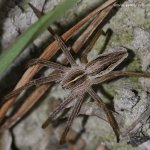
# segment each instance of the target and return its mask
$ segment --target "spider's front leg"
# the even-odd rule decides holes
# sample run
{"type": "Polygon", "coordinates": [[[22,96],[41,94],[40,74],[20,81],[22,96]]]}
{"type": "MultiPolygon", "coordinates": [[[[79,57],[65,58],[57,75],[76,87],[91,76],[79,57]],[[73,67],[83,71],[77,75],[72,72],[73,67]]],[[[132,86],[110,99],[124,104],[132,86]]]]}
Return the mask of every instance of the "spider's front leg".
{"type": "MultiPolygon", "coordinates": [[[[56,41],[57,41],[61,49],[65,55],[68,61],[71,65],[76,65],[75,59],[73,57],[70,52],[70,50],[66,45],[62,38],[54,32],[52,28],[50,27],[49,26],[48,30],[56,41]]],[[[38,18],[39,18],[45,13],[41,12],[31,4],[29,3],[30,6],[38,18]]]]}
{"type": "Polygon", "coordinates": [[[68,67],[61,65],[62,64],[52,62],[47,60],[42,59],[38,58],[40,59],[33,59],[30,61],[29,62],[27,65],[27,67],[31,67],[31,66],[39,64],[45,67],[48,67],[52,69],[59,70],[63,72],[67,71],[68,69],[68,67]]]}

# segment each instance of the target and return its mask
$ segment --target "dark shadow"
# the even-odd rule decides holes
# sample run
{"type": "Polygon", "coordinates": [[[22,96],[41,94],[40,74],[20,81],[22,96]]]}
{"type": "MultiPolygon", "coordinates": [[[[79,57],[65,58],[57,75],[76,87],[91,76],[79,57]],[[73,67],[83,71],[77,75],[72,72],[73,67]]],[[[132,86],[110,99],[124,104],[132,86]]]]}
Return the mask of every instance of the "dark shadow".
{"type": "Polygon", "coordinates": [[[11,135],[12,139],[11,149],[14,150],[18,150],[20,149],[16,146],[16,142],[15,137],[12,130],[10,130],[11,135]]]}
{"type": "Polygon", "coordinates": [[[102,48],[101,49],[101,53],[103,53],[107,47],[108,44],[111,38],[113,33],[112,29],[108,28],[105,35],[106,37],[105,41],[102,48]]]}
{"type": "Polygon", "coordinates": [[[128,52],[128,56],[122,63],[117,66],[114,70],[120,70],[127,66],[131,63],[132,63],[134,59],[133,58],[135,57],[135,53],[133,52],[134,51],[126,47],[124,47],[127,51],[128,52]]]}

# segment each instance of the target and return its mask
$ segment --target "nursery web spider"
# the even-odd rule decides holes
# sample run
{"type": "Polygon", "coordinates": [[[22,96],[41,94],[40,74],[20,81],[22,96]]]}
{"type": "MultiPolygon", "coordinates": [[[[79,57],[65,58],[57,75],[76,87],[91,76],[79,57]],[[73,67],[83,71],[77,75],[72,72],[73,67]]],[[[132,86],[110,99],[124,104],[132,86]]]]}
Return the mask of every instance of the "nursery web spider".
{"type": "MultiPolygon", "coordinates": [[[[128,54],[127,50],[125,48],[121,48],[120,51],[113,52],[99,55],[99,56],[90,62],[87,62],[87,59],[84,59],[84,63],[81,58],[81,63],[77,64],[75,60],[71,54],[70,51],[62,39],[50,28],[50,31],[55,40],[57,40],[60,47],[68,60],[70,64],[70,67],[49,61],[40,59],[34,59],[29,62],[29,66],[34,66],[32,65],[40,64],[46,67],[49,67],[55,70],[54,73],[46,77],[42,77],[38,79],[33,80],[22,87],[12,92],[4,97],[5,102],[6,101],[12,97],[20,93],[24,89],[34,85],[38,86],[43,84],[47,84],[53,81],[59,82],[64,90],[71,92],[70,93],[66,98],[65,101],[60,104],[50,115],[47,120],[46,120],[42,126],[42,128],[46,128],[49,124],[50,122],[54,120],[61,111],[65,109],[68,104],[74,100],[77,99],[76,103],[72,110],[72,112],[68,119],[66,127],[63,133],[61,138],[60,143],[64,143],[65,141],[66,136],[73,121],[73,120],[78,114],[84,99],[85,94],[88,93],[95,101],[104,111],[106,115],[107,119],[111,126],[116,136],[118,142],[119,140],[120,132],[119,127],[113,115],[112,110],[108,109],[107,106],[100,97],[93,89],[92,86],[97,84],[101,84],[106,81],[109,80],[119,77],[124,76],[150,77],[150,73],[142,73],[132,72],[124,71],[126,72],[118,71],[113,71],[115,67],[117,67],[126,57],[127,59],[128,54]]],[[[84,58],[86,58],[85,55],[84,58]]]]}

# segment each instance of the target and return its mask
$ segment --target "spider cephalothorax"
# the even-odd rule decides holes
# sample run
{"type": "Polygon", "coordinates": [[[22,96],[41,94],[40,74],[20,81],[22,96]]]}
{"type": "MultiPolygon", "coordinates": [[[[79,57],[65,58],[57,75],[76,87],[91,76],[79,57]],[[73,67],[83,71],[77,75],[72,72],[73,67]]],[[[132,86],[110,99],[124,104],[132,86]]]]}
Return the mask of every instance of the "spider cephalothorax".
{"type": "Polygon", "coordinates": [[[89,85],[90,85],[90,82],[85,71],[85,67],[83,66],[77,66],[79,65],[71,67],[65,75],[61,83],[61,84],[63,88],[71,91],[78,90],[79,88],[84,90],[84,86],[85,86],[85,87],[89,85]],[[84,85],[87,84],[86,85],[86,86],[84,85]]]}

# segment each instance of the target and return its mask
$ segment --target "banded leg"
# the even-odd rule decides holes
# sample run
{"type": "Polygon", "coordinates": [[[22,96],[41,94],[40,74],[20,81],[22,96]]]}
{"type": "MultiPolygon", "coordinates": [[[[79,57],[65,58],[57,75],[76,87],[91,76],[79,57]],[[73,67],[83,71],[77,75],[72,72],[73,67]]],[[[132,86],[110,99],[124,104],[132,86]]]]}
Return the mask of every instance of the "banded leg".
{"type": "Polygon", "coordinates": [[[13,91],[7,95],[3,98],[4,103],[8,101],[6,100],[8,100],[14,96],[18,95],[19,93],[25,89],[35,85],[38,86],[42,85],[43,84],[50,83],[50,82],[59,80],[62,76],[62,73],[58,73],[50,75],[47,77],[43,77],[33,80],[21,87],[13,91]]]}
{"type": "Polygon", "coordinates": [[[37,64],[40,64],[46,67],[49,67],[53,69],[63,71],[63,72],[67,70],[68,68],[68,67],[61,65],[62,64],[52,62],[47,60],[41,59],[33,59],[30,61],[29,62],[27,65],[27,67],[30,67],[37,64]]]}
{"type": "Polygon", "coordinates": [[[66,105],[67,105],[74,99],[76,95],[71,95],[67,97],[65,101],[60,104],[50,115],[47,120],[43,123],[42,128],[46,128],[52,120],[56,117],[58,113],[64,109],[66,105]]]}
{"type": "Polygon", "coordinates": [[[96,94],[92,88],[91,87],[88,91],[88,92],[91,96],[97,103],[100,107],[102,107],[104,111],[111,126],[116,136],[117,140],[118,143],[119,140],[120,132],[119,127],[112,113],[107,107],[106,105],[102,100],[97,94],[97,92],[96,94]]]}
{"type": "MultiPolygon", "coordinates": [[[[50,27],[49,26],[48,30],[52,35],[55,40],[59,42],[58,43],[61,49],[67,58],[70,64],[72,65],[76,65],[76,63],[70,52],[69,53],[70,50],[66,45],[62,38],[54,32],[52,28],[50,27]]],[[[29,4],[32,9],[38,18],[40,18],[43,13],[42,13],[36,8],[31,4],[29,4]]]]}
{"type": "Polygon", "coordinates": [[[65,142],[66,137],[72,123],[74,118],[78,115],[80,109],[83,101],[83,96],[82,96],[78,99],[77,100],[77,101],[73,109],[71,114],[68,119],[67,124],[63,133],[60,140],[60,144],[64,144],[65,142]]]}
{"type": "Polygon", "coordinates": [[[150,78],[150,73],[148,72],[142,73],[144,72],[138,72],[124,71],[113,71],[104,76],[97,78],[93,79],[94,84],[98,84],[106,81],[114,79],[118,77],[125,77],[123,76],[132,77],[141,77],[150,78]]]}

